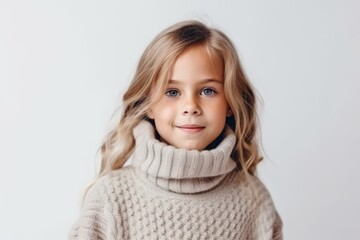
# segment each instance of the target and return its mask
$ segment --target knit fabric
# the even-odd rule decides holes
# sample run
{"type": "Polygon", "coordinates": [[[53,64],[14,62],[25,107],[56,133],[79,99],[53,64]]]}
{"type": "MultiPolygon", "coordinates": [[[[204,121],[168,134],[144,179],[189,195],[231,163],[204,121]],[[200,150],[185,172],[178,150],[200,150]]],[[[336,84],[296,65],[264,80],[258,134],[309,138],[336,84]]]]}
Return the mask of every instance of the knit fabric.
{"type": "Polygon", "coordinates": [[[198,239],[236,239],[253,240],[282,239],[282,223],[269,193],[263,184],[255,176],[246,176],[243,172],[236,170],[236,164],[230,157],[236,138],[230,127],[225,129],[223,140],[215,149],[202,151],[179,149],[161,142],[155,138],[154,129],[150,123],[143,121],[134,130],[136,145],[131,165],[114,171],[99,179],[89,191],[79,218],[72,227],[68,239],[198,239]]]}

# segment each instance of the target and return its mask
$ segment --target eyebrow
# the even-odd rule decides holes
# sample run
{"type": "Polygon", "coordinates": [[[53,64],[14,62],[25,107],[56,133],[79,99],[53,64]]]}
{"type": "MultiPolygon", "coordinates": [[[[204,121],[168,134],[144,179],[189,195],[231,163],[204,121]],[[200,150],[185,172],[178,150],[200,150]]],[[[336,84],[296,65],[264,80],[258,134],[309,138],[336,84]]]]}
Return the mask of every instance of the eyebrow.
{"type": "MultiPolygon", "coordinates": [[[[205,79],[200,81],[201,84],[208,83],[217,83],[223,85],[223,81],[222,81],[215,79],[205,79]]],[[[182,84],[182,82],[177,80],[170,79],[168,83],[175,84],[182,84]]]]}

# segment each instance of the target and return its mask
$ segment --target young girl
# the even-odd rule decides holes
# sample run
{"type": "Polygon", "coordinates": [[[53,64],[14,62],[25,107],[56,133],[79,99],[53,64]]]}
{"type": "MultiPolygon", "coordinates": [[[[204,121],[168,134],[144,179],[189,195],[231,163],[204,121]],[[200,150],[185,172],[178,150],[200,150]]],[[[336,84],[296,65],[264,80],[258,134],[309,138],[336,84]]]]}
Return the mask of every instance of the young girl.
{"type": "Polygon", "coordinates": [[[209,28],[197,21],[185,21],[172,26],[163,31],[152,41],[143,54],[138,65],[135,76],[123,98],[124,111],[116,127],[107,136],[101,147],[102,157],[100,173],[87,192],[81,214],[71,230],[69,239],[262,239],[282,239],[282,223],[268,191],[255,175],[256,166],[261,160],[255,135],[257,127],[256,101],[254,90],[241,67],[235,48],[227,36],[219,30],[209,28]],[[131,156],[131,164],[123,166],[131,156]]]}

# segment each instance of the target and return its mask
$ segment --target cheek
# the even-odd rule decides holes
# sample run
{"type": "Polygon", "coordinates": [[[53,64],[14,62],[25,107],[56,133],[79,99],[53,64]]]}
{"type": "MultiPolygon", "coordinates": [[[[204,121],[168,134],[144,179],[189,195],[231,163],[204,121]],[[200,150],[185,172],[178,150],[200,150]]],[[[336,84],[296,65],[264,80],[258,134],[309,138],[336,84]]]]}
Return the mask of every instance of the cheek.
{"type": "Polygon", "coordinates": [[[222,118],[224,116],[225,119],[228,108],[228,105],[226,100],[222,99],[218,100],[220,101],[215,101],[210,104],[207,104],[207,108],[212,115],[217,118],[222,118]]]}
{"type": "Polygon", "coordinates": [[[174,113],[176,108],[171,104],[160,101],[153,109],[154,117],[155,120],[165,120],[172,117],[174,113]]]}

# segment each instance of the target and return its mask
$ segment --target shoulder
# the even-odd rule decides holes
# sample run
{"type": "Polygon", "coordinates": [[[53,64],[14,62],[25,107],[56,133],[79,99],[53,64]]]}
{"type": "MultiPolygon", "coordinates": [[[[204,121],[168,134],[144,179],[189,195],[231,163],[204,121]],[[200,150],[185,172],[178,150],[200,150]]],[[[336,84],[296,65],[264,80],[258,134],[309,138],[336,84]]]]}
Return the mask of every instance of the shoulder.
{"type": "Polygon", "coordinates": [[[129,183],[131,176],[129,168],[125,167],[120,169],[114,170],[103,176],[96,178],[89,188],[86,194],[84,203],[93,202],[93,201],[106,203],[115,201],[117,193],[121,192],[121,188],[127,188],[130,183],[129,183]]]}
{"type": "Polygon", "coordinates": [[[103,208],[107,205],[114,205],[118,201],[118,197],[120,196],[124,189],[128,189],[128,186],[132,184],[129,183],[131,177],[130,170],[126,168],[123,168],[112,171],[105,175],[94,179],[90,186],[85,193],[83,201],[82,208],[87,208],[87,207],[96,205],[99,208],[103,208]]]}
{"type": "Polygon", "coordinates": [[[246,176],[242,173],[239,173],[237,177],[238,184],[242,191],[239,191],[243,193],[243,197],[247,199],[246,204],[249,211],[253,213],[255,226],[258,226],[257,231],[260,232],[261,236],[264,236],[264,234],[272,234],[272,239],[282,239],[282,220],[276,208],[275,204],[271,195],[269,191],[263,182],[256,176],[250,175],[246,176]]]}
{"type": "Polygon", "coordinates": [[[254,239],[271,239],[282,240],[282,227],[283,225],[282,220],[277,210],[271,195],[264,183],[256,176],[250,175],[246,175],[242,172],[235,172],[235,177],[233,182],[232,180],[231,188],[236,197],[236,201],[241,207],[241,212],[246,218],[251,230],[256,238],[254,239]]]}
{"type": "Polygon", "coordinates": [[[128,169],[124,168],[122,169],[116,170],[109,173],[96,179],[89,188],[83,202],[80,215],[72,227],[69,234],[69,239],[107,239],[108,230],[115,231],[117,228],[116,224],[120,222],[121,225],[121,217],[118,215],[114,215],[114,213],[120,213],[119,208],[120,208],[119,199],[119,194],[122,190],[120,189],[126,189],[129,181],[127,179],[130,174],[128,169]]]}
{"type": "Polygon", "coordinates": [[[277,211],[272,197],[269,191],[263,182],[256,176],[250,175],[246,175],[239,171],[236,175],[235,180],[233,186],[238,195],[247,206],[252,211],[260,216],[262,215],[271,216],[274,220],[277,216],[277,211]]]}
{"type": "Polygon", "coordinates": [[[256,176],[248,174],[246,174],[242,172],[237,172],[233,184],[234,187],[242,194],[248,195],[261,202],[267,200],[273,201],[271,195],[269,191],[263,182],[256,176]]]}

